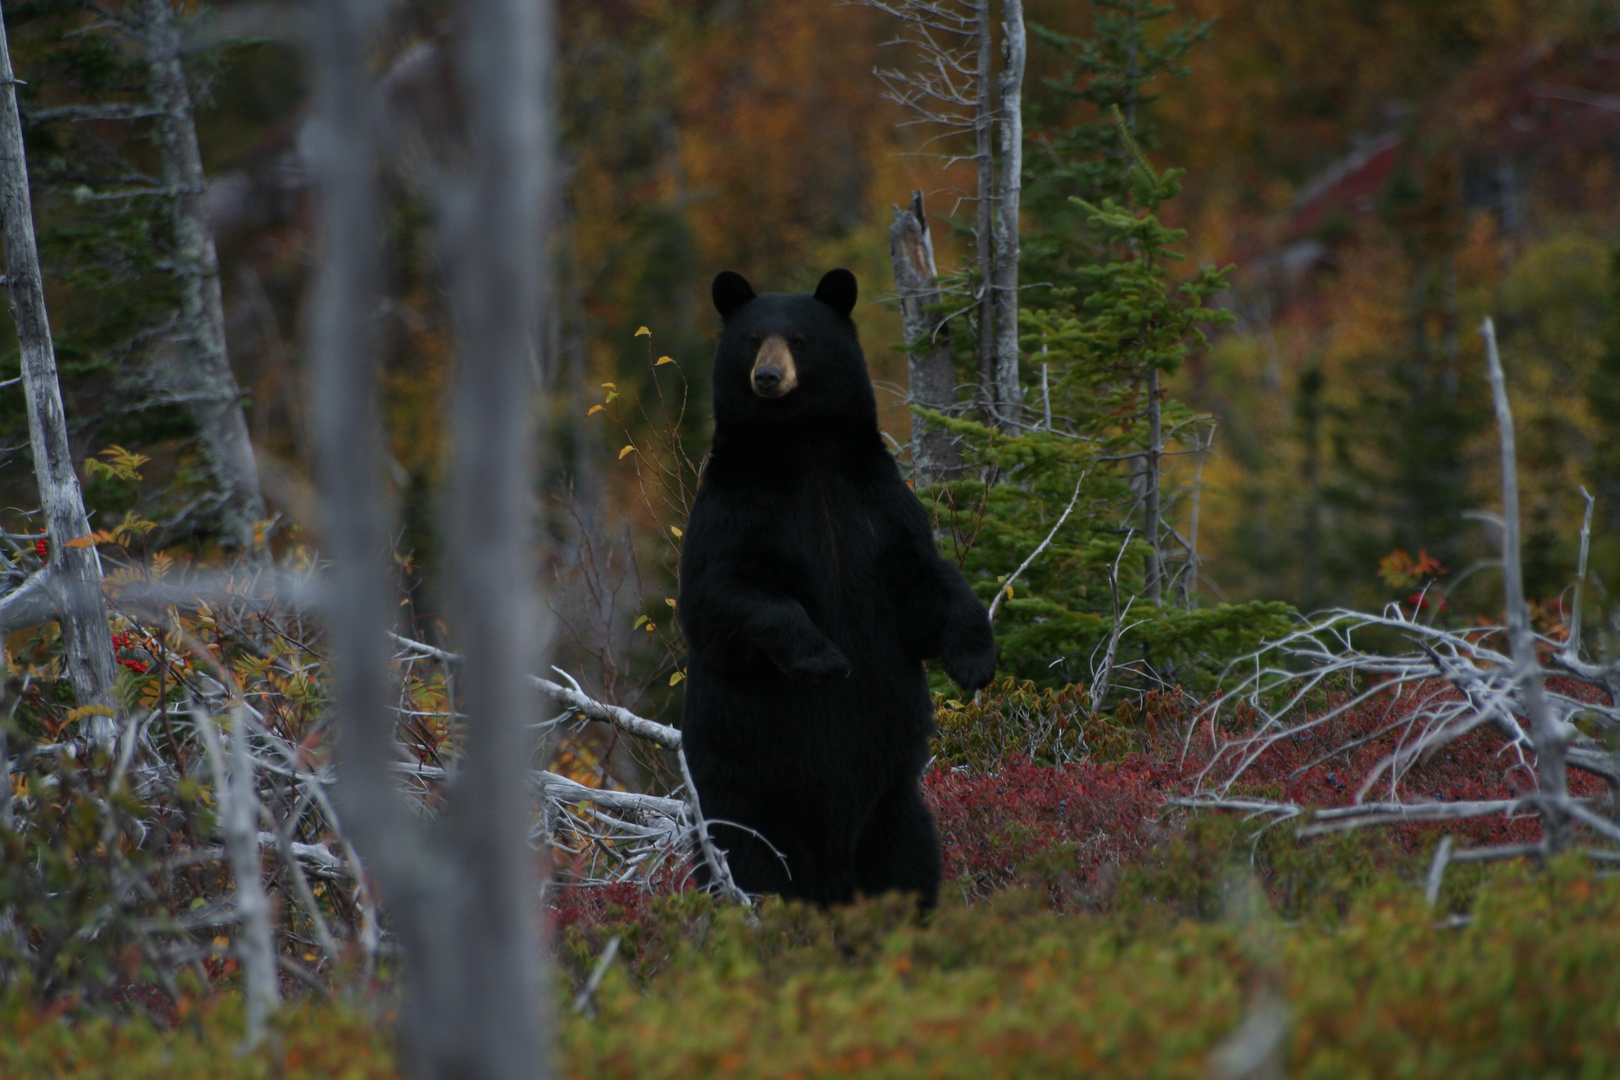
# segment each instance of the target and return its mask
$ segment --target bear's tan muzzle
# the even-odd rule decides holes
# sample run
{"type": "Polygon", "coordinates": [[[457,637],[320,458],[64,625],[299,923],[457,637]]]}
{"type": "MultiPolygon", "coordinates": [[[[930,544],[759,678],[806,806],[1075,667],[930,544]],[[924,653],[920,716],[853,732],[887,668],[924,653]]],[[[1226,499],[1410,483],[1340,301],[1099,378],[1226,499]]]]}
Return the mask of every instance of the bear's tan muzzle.
{"type": "Polygon", "coordinates": [[[777,334],[765,339],[761,345],[751,372],[751,388],[756,395],[770,399],[783,397],[797,387],[797,373],[793,355],[785,339],[777,334]]]}

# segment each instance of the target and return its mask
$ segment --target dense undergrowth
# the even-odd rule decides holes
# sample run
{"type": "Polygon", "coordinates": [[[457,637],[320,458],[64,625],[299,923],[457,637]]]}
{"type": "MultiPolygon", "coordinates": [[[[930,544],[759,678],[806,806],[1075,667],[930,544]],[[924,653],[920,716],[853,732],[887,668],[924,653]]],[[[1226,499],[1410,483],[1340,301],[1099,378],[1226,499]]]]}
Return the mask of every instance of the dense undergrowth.
{"type": "MultiPolygon", "coordinates": [[[[1412,826],[1299,841],[1285,828],[1175,809],[1166,798],[1191,791],[1219,732],[1188,731],[1185,706],[1173,695],[1149,696],[1102,717],[1090,713],[1083,693],[1007,685],[978,704],[945,704],[928,791],[945,845],[947,885],[940,910],[927,922],[892,896],[831,913],[768,900],[754,916],[692,892],[654,894],[635,885],[552,892],[559,1067],[564,1076],[981,1076],[1204,1077],[1209,1056],[1268,992],[1286,999],[1285,1066],[1289,1076],[1608,1076],[1620,1066],[1620,884],[1576,855],[1552,865],[1453,865],[1434,908],[1424,902],[1424,876],[1441,828],[1412,826]],[[576,998],[614,938],[618,952],[584,1012],[574,1011],[576,998]],[[1255,881],[1266,901],[1247,915],[1232,899],[1255,881]]],[[[294,996],[271,1045],[237,1057],[242,1017],[228,960],[210,987],[189,979],[176,1002],[131,985],[124,1009],[93,1015],[64,1000],[48,1007],[17,996],[0,1015],[0,1075],[7,1077],[395,1077],[385,1021],[391,1014],[390,981],[337,972],[321,994],[294,996]]],[[[1383,710],[1367,710],[1266,754],[1241,789],[1316,805],[1345,802],[1371,745],[1317,761],[1324,751],[1388,721],[1383,710]]],[[[1527,790],[1532,778],[1499,752],[1500,740],[1483,730],[1447,747],[1405,778],[1405,794],[1446,800],[1527,790]]],[[[1534,839],[1539,825],[1531,816],[1447,825],[1465,844],[1534,839]]],[[[1601,795],[1599,786],[1577,775],[1576,794],[1601,795]]]]}
{"type": "MultiPolygon", "coordinates": [[[[640,911],[606,904],[601,921],[561,929],[558,939],[559,1071],[569,1077],[1015,1076],[1203,1077],[1211,1050],[1242,1020],[1259,986],[1277,986],[1288,1000],[1287,1069],[1295,1077],[1599,1077],[1620,1069],[1620,885],[1575,862],[1501,868],[1452,883],[1443,907],[1470,917],[1443,921],[1399,875],[1370,875],[1344,892],[1342,913],[1256,924],[1198,915],[1202,902],[1189,903],[1183,874],[1204,861],[1223,876],[1198,879],[1196,891],[1219,893],[1231,869],[1214,836],[1204,836],[1160,866],[1124,875],[1133,902],[1104,915],[1055,914],[1038,889],[1010,888],[982,906],[947,901],[931,922],[920,926],[907,903],[892,898],[829,914],[769,901],[754,920],[695,895],[659,898],[640,911]],[[573,1013],[570,992],[612,935],[627,943],[596,994],[594,1016],[573,1013]]],[[[240,1002],[228,991],[187,1005],[170,1029],[144,1019],[67,1021],[14,1005],[3,1013],[0,1072],[9,1077],[394,1077],[397,1073],[377,1020],[387,1018],[386,998],[303,999],[282,1015],[274,1043],[243,1058],[232,1053],[241,1030],[240,1002]]]]}

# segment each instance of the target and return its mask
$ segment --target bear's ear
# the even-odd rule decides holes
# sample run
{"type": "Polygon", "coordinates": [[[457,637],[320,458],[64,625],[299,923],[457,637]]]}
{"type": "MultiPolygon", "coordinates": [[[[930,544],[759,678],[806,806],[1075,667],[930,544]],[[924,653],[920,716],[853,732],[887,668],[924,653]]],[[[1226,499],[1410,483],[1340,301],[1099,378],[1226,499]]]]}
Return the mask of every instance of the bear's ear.
{"type": "Polygon", "coordinates": [[[849,270],[840,268],[827,272],[819,283],[815,293],[815,298],[832,308],[842,316],[848,319],[856,302],[858,289],[855,277],[849,270]]]}
{"type": "Polygon", "coordinates": [[[712,284],[712,296],[715,306],[724,321],[728,321],[736,311],[754,299],[756,294],[751,286],[743,276],[733,271],[727,270],[717,275],[712,284]]]}

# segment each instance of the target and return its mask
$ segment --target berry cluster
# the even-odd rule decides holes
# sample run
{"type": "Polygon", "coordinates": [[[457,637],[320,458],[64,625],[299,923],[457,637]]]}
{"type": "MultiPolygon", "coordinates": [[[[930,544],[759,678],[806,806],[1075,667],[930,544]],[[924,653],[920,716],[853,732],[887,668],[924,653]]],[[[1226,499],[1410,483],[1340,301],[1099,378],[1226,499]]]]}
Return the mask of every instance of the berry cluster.
{"type": "MultiPolygon", "coordinates": [[[[112,634],[112,641],[115,651],[120,653],[146,647],[146,639],[137,630],[128,630],[112,634]]],[[[118,656],[117,662],[137,674],[144,674],[151,668],[147,662],[137,659],[118,656]]]]}

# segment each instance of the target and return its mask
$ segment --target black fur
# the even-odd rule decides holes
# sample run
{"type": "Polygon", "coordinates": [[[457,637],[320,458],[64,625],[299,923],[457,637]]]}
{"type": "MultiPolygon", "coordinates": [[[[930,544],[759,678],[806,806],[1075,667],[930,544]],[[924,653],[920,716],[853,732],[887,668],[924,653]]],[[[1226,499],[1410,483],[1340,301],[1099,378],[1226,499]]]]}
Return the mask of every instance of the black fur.
{"type": "Polygon", "coordinates": [[[849,271],[833,270],[813,295],[756,295],[740,274],[722,273],[714,282],[715,303],[725,320],[714,366],[715,435],[684,541],[678,610],[690,647],[683,738],[704,815],[716,823],[713,832],[741,888],[831,904],[899,888],[934,904],[942,875],[939,842],[919,786],[934,718],[922,660],[942,656],[946,672],[967,690],[978,689],[993,676],[995,655],[988,615],[959,572],[938,555],[926,511],[904,482],[879,433],[874,395],[853,322],[856,283],[849,271]],[[748,378],[761,341],[774,334],[789,340],[798,374],[798,388],[778,400],[755,396],[748,378]]]}

